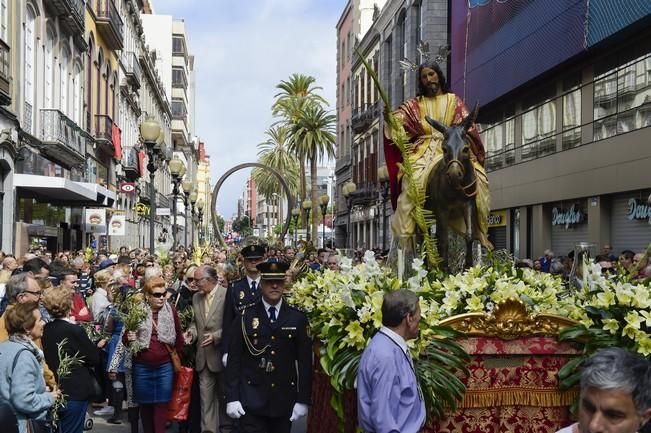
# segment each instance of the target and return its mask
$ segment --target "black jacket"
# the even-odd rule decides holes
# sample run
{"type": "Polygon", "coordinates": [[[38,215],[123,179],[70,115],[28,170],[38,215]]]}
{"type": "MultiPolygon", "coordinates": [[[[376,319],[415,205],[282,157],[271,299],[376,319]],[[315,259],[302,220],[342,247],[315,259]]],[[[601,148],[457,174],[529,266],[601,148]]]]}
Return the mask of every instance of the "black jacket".
{"type": "MultiPolygon", "coordinates": [[[[227,289],[225,300],[223,323],[223,335],[221,345],[222,353],[228,353],[229,341],[233,324],[235,319],[240,317],[244,310],[256,304],[261,298],[261,290],[258,286],[255,292],[252,291],[248,283],[248,279],[246,277],[237,281],[227,289]]],[[[239,325],[239,320],[237,324],[239,325]]]]}
{"type": "Polygon", "coordinates": [[[89,368],[94,368],[100,364],[100,351],[89,339],[84,329],[77,325],[72,324],[64,320],[55,320],[45,325],[42,340],[43,349],[46,363],[58,379],[57,372],[59,365],[59,359],[57,349],[57,344],[67,338],[67,342],[64,346],[64,350],[69,356],[73,356],[77,351],[83,359],[81,364],[73,367],[70,375],[61,381],[62,392],[67,395],[68,400],[86,401],[93,395],[94,388],[89,368]]]}
{"type": "Polygon", "coordinates": [[[274,417],[290,417],[295,402],[310,405],[312,372],[312,342],[308,334],[308,320],[304,313],[290,306],[284,300],[278,315],[278,321],[272,326],[261,300],[252,307],[247,309],[233,328],[226,371],[226,402],[240,401],[247,412],[256,415],[274,417]],[[263,352],[256,356],[248,349],[245,338],[256,348],[263,352]],[[242,319],[246,333],[246,337],[242,331],[242,319]]]}

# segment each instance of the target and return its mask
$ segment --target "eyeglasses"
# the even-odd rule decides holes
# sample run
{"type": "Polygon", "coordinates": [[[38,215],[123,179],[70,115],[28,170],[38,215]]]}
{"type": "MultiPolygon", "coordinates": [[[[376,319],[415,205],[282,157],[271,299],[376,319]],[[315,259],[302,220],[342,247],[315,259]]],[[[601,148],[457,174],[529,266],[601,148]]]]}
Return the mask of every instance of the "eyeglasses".
{"type": "Polygon", "coordinates": [[[38,297],[40,297],[44,294],[43,293],[42,291],[34,291],[26,290],[21,293],[28,293],[38,297]]]}
{"type": "Polygon", "coordinates": [[[187,282],[191,283],[195,281],[196,280],[192,277],[187,277],[186,280],[187,282]]]}
{"type": "Polygon", "coordinates": [[[164,296],[165,296],[166,292],[153,292],[155,293],[151,293],[151,296],[155,298],[160,298],[164,296]]]}

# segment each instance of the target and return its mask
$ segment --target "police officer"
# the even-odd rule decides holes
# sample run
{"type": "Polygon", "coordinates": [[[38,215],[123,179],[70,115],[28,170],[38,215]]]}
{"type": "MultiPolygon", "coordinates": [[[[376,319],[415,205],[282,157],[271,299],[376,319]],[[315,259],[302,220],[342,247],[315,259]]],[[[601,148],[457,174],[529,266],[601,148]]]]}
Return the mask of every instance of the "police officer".
{"type": "Polygon", "coordinates": [[[254,305],[260,298],[260,274],[257,265],[263,262],[266,250],[263,245],[253,244],[245,247],[241,250],[246,276],[239,280],[229,287],[226,296],[225,301],[223,321],[224,337],[222,340],[222,360],[224,365],[227,366],[229,338],[231,334],[230,328],[233,323],[235,318],[239,318],[244,310],[249,306],[254,305]]]}
{"type": "Polygon", "coordinates": [[[262,288],[262,298],[252,306],[246,309],[232,329],[228,364],[226,370],[226,391],[227,413],[230,417],[240,419],[240,432],[245,433],[290,433],[291,422],[307,415],[311,394],[312,355],[311,350],[312,342],[308,334],[308,320],[304,313],[287,304],[282,297],[285,287],[285,275],[290,265],[283,262],[265,262],[258,265],[261,274],[262,288]]]}

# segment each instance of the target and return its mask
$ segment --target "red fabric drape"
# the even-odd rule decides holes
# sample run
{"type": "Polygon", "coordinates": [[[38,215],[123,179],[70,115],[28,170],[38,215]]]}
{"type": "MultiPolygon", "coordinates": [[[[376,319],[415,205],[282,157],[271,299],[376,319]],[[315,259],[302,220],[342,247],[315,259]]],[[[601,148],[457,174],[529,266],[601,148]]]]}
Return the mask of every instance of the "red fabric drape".
{"type": "Polygon", "coordinates": [[[121,131],[119,127],[113,122],[112,129],[112,140],[114,148],[114,156],[117,161],[121,160],[122,158],[121,135],[121,131]]]}

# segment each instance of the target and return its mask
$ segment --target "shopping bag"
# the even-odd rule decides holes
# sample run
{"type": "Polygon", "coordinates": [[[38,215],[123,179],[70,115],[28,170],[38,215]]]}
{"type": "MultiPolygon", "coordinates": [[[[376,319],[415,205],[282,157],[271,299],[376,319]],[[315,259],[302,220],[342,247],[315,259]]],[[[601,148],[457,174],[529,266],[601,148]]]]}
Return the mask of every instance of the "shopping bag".
{"type": "Polygon", "coordinates": [[[188,417],[194,371],[192,368],[186,367],[181,367],[179,371],[175,375],[175,381],[171,400],[168,405],[168,421],[185,421],[188,417]]]}

